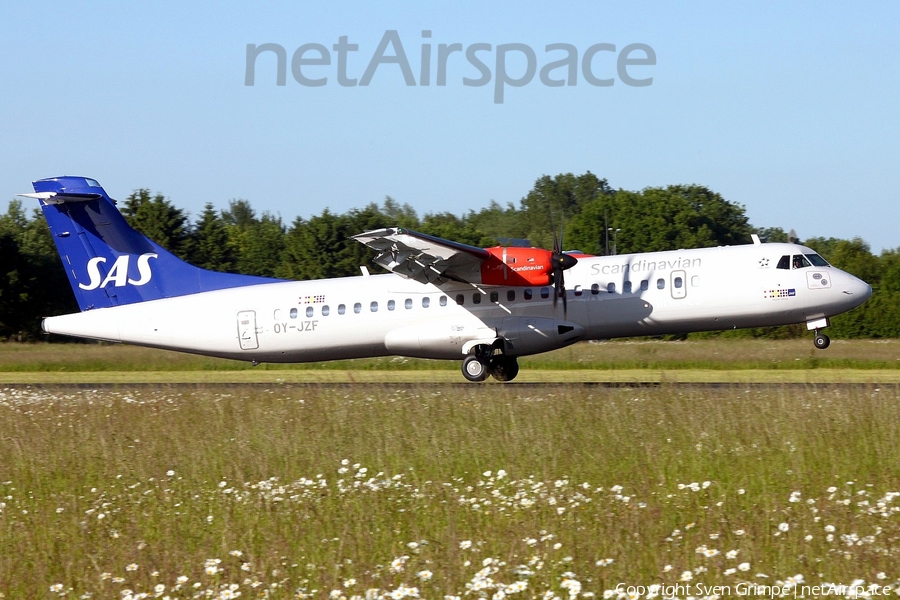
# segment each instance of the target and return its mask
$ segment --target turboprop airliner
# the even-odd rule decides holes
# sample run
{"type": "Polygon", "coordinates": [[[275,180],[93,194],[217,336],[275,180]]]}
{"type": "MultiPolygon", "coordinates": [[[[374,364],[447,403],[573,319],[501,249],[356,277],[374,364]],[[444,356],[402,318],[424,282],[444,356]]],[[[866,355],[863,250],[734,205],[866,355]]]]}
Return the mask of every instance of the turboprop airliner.
{"type": "Polygon", "coordinates": [[[66,176],[35,181],[29,197],[39,200],[81,312],[44,318],[44,332],[153,347],[252,362],[293,363],[394,355],[462,361],[462,375],[470,381],[511,380],[518,374],[518,357],[555,350],[579,341],[805,323],[819,349],[827,348],[830,339],[821,332],[834,316],[861,305],[873,292],[865,282],[832,266],[809,247],[787,243],[763,243],[755,236],[745,245],[597,257],[554,249],[507,247],[479,248],[399,228],[363,232],[353,237],[378,252],[375,262],[390,273],[370,274],[364,265],[359,276],[306,281],[290,281],[208,271],[186,263],[130,227],[99,183],[91,178],[66,176]]]}

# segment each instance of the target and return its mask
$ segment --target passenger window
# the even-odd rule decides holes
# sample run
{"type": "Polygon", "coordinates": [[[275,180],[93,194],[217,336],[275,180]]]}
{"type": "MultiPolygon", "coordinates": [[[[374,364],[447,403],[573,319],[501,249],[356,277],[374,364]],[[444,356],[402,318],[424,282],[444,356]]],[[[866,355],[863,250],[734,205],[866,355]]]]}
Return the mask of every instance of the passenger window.
{"type": "Polygon", "coordinates": [[[413,302],[411,298],[407,298],[404,303],[405,310],[406,309],[411,309],[413,306],[413,302]]]}
{"type": "Polygon", "coordinates": [[[298,316],[298,309],[296,308],[291,308],[290,311],[290,318],[292,319],[296,319],[298,316]]]}
{"type": "Polygon", "coordinates": [[[338,314],[340,315],[344,315],[346,310],[346,308],[344,304],[339,304],[338,309],[338,314]]]}
{"type": "Polygon", "coordinates": [[[525,289],[523,293],[524,299],[528,300],[532,299],[533,295],[533,291],[530,289],[525,289]]]}
{"type": "Polygon", "coordinates": [[[430,305],[430,297],[426,296],[422,298],[422,307],[427,309],[430,305]]]}
{"type": "Polygon", "coordinates": [[[314,309],[312,306],[308,306],[306,309],[305,313],[307,317],[312,317],[314,313],[314,309]]]}
{"type": "Polygon", "coordinates": [[[445,296],[441,296],[439,300],[439,305],[443,307],[447,305],[448,301],[447,297],[445,296]]]}
{"type": "Polygon", "coordinates": [[[515,301],[515,291],[513,290],[508,290],[507,293],[507,301],[511,302],[515,301]]]}
{"type": "Polygon", "coordinates": [[[361,303],[358,303],[358,302],[354,304],[354,313],[358,314],[361,313],[361,303]]]}
{"type": "Polygon", "coordinates": [[[665,287],[665,279],[661,278],[660,277],[657,281],[657,288],[661,290],[666,288],[665,287]]]}
{"type": "Polygon", "coordinates": [[[791,256],[787,255],[782,256],[777,264],[777,269],[781,269],[790,270],[790,257],[791,256]]]}
{"type": "Polygon", "coordinates": [[[456,297],[456,303],[461,306],[464,305],[465,299],[465,298],[464,294],[458,294],[456,297]]]}
{"type": "Polygon", "coordinates": [[[600,290],[600,285],[596,283],[591,285],[591,295],[595,295],[599,294],[600,290]]]}
{"type": "Polygon", "coordinates": [[[681,289],[683,286],[683,281],[682,277],[675,277],[674,280],[673,284],[676,289],[681,289]]]}
{"type": "Polygon", "coordinates": [[[623,293],[628,294],[632,293],[632,282],[628,281],[625,281],[624,284],[623,289],[623,293]]]}
{"type": "Polygon", "coordinates": [[[811,266],[809,262],[804,255],[794,255],[792,261],[792,265],[794,269],[798,269],[807,267],[811,266]]]}
{"type": "Polygon", "coordinates": [[[395,301],[393,300],[389,300],[387,304],[387,308],[389,311],[393,311],[395,308],[395,301]]]}
{"type": "Polygon", "coordinates": [[[610,293],[615,293],[616,287],[614,282],[611,282],[607,284],[607,292],[610,293]]]}
{"type": "Polygon", "coordinates": [[[473,294],[473,304],[480,304],[481,302],[481,294],[477,292],[473,294]]]}
{"type": "Polygon", "coordinates": [[[643,291],[648,291],[649,287],[649,280],[642,280],[640,286],[640,290],[643,291]]]}
{"type": "Polygon", "coordinates": [[[542,287],[540,293],[542,299],[546,299],[549,298],[550,293],[550,289],[546,287],[542,287]]]}
{"type": "Polygon", "coordinates": [[[370,304],[370,311],[373,312],[377,312],[378,310],[378,302],[376,301],[372,301],[370,304]]]}
{"type": "Polygon", "coordinates": [[[330,309],[328,305],[323,305],[321,309],[321,312],[322,316],[328,316],[330,313],[330,309]]]}
{"type": "Polygon", "coordinates": [[[577,296],[581,296],[583,292],[582,286],[578,285],[577,284],[574,288],[574,295],[577,296]]]}
{"type": "Polygon", "coordinates": [[[494,303],[498,302],[499,298],[499,296],[498,292],[491,292],[490,295],[490,302],[494,303]]]}

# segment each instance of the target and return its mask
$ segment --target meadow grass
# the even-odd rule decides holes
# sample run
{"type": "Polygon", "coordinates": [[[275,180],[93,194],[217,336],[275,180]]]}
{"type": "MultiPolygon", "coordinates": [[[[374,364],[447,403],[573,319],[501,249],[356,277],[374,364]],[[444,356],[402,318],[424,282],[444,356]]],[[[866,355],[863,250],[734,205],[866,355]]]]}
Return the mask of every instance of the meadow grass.
{"type": "Polygon", "coordinates": [[[96,391],[46,387],[0,389],[0,592],[4,597],[181,598],[353,598],[536,598],[617,597],[616,584],[682,586],[645,590],[642,596],[713,597],[707,586],[724,585],[719,595],[740,595],[739,582],[779,587],[784,593],[822,583],[898,586],[900,541],[900,392],[896,386],[727,387],[713,390],[687,387],[617,388],[482,386],[422,386],[291,387],[163,386],[96,391]]]}
{"type": "MultiPolygon", "coordinates": [[[[810,339],[778,340],[748,339],[701,339],[682,341],[643,339],[580,344],[552,352],[519,359],[523,370],[626,370],[643,369],[664,370],[691,369],[722,370],[790,370],[831,369],[900,370],[900,340],[834,340],[826,351],[815,350],[810,339]]],[[[439,361],[392,357],[299,364],[262,364],[254,368],[250,363],[119,344],[100,343],[36,344],[0,343],[0,372],[33,372],[168,371],[263,371],[267,370],[340,371],[410,371],[458,370],[460,361],[439,361]]]]}

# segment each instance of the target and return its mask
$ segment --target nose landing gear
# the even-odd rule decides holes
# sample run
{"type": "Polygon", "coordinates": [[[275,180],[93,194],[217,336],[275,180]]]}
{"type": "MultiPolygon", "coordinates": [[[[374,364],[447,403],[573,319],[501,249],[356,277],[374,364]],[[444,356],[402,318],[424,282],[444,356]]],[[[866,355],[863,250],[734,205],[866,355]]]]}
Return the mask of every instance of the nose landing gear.
{"type": "Polygon", "coordinates": [[[830,339],[827,335],[820,333],[817,330],[814,337],[814,346],[818,349],[823,350],[829,347],[830,343],[830,339]]]}

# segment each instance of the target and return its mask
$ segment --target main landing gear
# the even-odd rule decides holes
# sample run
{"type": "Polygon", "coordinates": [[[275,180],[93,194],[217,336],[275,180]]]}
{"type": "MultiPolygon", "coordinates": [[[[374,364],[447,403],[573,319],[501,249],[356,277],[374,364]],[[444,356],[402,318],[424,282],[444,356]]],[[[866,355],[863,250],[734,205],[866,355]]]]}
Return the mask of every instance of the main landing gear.
{"type": "Polygon", "coordinates": [[[823,350],[829,347],[830,343],[830,338],[826,335],[818,332],[817,330],[814,337],[814,344],[817,349],[823,350]]]}
{"type": "Polygon", "coordinates": [[[476,350],[476,354],[467,355],[462,364],[462,374],[468,380],[474,382],[484,381],[489,375],[502,382],[510,381],[515,378],[519,371],[519,367],[516,357],[504,355],[493,355],[489,352],[480,351],[476,350]]]}

